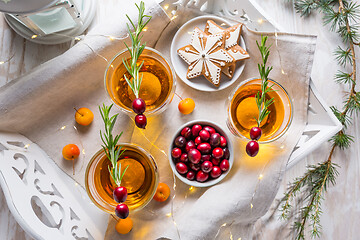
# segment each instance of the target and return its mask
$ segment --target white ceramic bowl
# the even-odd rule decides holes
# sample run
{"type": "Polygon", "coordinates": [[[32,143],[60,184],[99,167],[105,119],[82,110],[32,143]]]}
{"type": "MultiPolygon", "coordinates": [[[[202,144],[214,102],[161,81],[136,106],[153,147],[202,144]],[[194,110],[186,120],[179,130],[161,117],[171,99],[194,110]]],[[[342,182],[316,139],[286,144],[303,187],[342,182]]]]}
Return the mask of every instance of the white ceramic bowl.
{"type": "Polygon", "coordinates": [[[217,124],[213,122],[205,120],[195,120],[187,123],[181,126],[172,138],[172,141],[168,152],[170,167],[171,165],[172,170],[177,177],[179,179],[183,182],[191,186],[198,187],[208,187],[214,185],[223,180],[230,171],[233,165],[234,160],[232,143],[230,139],[228,134],[224,131],[224,129],[217,124]],[[214,128],[220,135],[225,137],[227,141],[227,146],[229,150],[230,154],[229,161],[229,169],[225,172],[219,177],[215,179],[208,180],[204,182],[199,182],[195,180],[190,181],[184,176],[183,176],[179,173],[177,171],[175,166],[176,164],[172,158],[171,153],[171,152],[174,147],[174,141],[176,137],[180,135],[182,129],[186,127],[190,127],[194,125],[199,124],[203,126],[209,126],[214,128]]]}

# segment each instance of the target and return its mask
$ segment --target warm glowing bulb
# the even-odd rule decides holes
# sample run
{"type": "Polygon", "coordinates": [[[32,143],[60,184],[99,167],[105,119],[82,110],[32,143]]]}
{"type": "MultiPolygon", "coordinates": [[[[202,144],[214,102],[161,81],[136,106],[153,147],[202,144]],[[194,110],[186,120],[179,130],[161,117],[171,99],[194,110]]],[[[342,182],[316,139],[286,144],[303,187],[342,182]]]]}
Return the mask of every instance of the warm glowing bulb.
{"type": "Polygon", "coordinates": [[[80,41],[82,39],[79,37],[75,37],[76,42],[77,41],[80,41]]]}
{"type": "Polygon", "coordinates": [[[166,10],[170,7],[169,6],[167,3],[164,7],[164,10],[166,10]]]}
{"type": "Polygon", "coordinates": [[[82,152],[85,156],[85,149],[82,149],[82,152]]]}
{"type": "Polygon", "coordinates": [[[282,69],[281,68],[281,72],[284,76],[286,74],[284,70],[282,69]]]}
{"type": "Polygon", "coordinates": [[[250,204],[251,210],[253,208],[253,204],[250,204]]]}
{"type": "Polygon", "coordinates": [[[110,41],[113,41],[115,38],[112,36],[110,36],[108,37],[110,41]]]}
{"type": "Polygon", "coordinates": [[[146,32],[148,29],[147,27],[144,27],[142,31],[146,32]]]}
{"type": "Polygon", "coordinates": [[[193,191],[195,189],[194,186],[191,186],[189,189],[189,191],[193,191]]]}
{"type": "Polygon", "coordinates": [[[30,145],[31,144],[27,144],[23,147],[26,149],[28,149],[30,145]]]}
{"type": "Polygon", "coordinates": [[[67,127],[65,126],[64,126],[59,129],[63,130],[67,127]]]}
{"type": "Polygon", "coordinates": [[[172,215],[171,211],[170,213],[167,213],[166,215],[167,217],[171,217],[172,215]]]}
{"type": "Polygon", "coordinates": [[[174,15],[171,19],[171,21],[177,18],[177,15],[174,15]]]}
{"type": "Polygon", "coordinates": [[[262,180],[263,176],[263,174],[260,174],[258,178],[260,180],[262,180]]]}
{"type": "Polygon", "coordinates": [[[0,65],[1,65],[5,63],[4,61],[0,61],[0,65]]]}
{"type": "Polygon", "coordinates": [[[32,35],[32,37],[30,38],[34,39],[38,37],[37,35],[32,35]]]}
{"type": "Polygon", "coordinates": [[[258,19],[257,23],[258,22],[260,24],[261,24],[265,21],[262,19],[258,19]]]}

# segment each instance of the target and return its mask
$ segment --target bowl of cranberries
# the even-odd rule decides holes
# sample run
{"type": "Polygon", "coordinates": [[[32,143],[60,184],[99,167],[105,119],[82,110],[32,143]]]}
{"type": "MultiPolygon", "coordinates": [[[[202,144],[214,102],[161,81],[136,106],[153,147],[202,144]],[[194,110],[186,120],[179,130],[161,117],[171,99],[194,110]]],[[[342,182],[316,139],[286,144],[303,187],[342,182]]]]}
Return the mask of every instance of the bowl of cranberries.
{"type": "Polygon", "coordinates": [[[169,151],[169,161],[172,169],[175,174],[180,180],[189,185],[197,187],[209,187],[221,181],[229,172],[233,164],[233,154],[231,141],[228,136],[222,128],[213,122],[202,120],[196,120],[187,123],[179,128],[179,129],[174,136],[169,151]]]}

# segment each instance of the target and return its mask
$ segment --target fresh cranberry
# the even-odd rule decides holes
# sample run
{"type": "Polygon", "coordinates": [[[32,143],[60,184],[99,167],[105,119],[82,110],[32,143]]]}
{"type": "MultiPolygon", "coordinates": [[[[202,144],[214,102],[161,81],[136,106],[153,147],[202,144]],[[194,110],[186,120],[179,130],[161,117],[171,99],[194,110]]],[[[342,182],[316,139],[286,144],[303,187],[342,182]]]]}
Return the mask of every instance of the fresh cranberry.
{"type": "Polygon", "coordinates": [[[135,98],[132,103],[132,107],[133,111],[137,114],[141,114],[145,112],[146,108],[146,105],[143,99],[139,98],[135,98]]]}
{"type": "Polygon", "coordinates": [[[200,143],[197,147],[198,150],[203,154],[207,154],[211,152],[211,147],[209,143],[200,143]]]}
{"type": "Polygon", "coordinates": [[[211,159],[211,155],[208,154],[204,154],[204,156],[203,154],[201,160],[204,161],[210,161],[211,159]]]}
{"type": "Polygon", "coordinates": [[[211,161],[214,166],[218,166],[222,160],[223,159],[220,159],[212,158],[211,161]]]}
{"type": "Polygon", "coordinates": [[[204,172],[200,170],[200,171],[197,172],[196,179],[198,182],[205,182],[208,178],[209,174],[204,172]]]}
{"type": "Polygon", "coordinates": [[[192,170],[196,171],[200,170],[200,164],[189,163],[189,165],[192,170]]]}
{"type": "Polygon", "coordinates": [[[210,139],[209,141],[211,146],[213,147],[217,147],[219,146],[221,141],[220,142],[220,137],[221,137],[219,133],[213,133],[212,135],[211,133],[210,139]]]}
{"type": "Polygon", "coordinates": [[[258,127],[252,127],[250,131],[250,138],[253,140],[257,140],[255,141],[259,140],[262,134],[262,130],[258,127]]]}
{"type": "Polygon", "coordinates": [[[223,147],[224,157],[225,159],[229,159],[230,155],[230,152],[228,148],[226,146],[224,149],[223,147]]]}
{"type": "Polygon", "coordinates": [[[211,177],[214,178],[218,178],[222,173],[222,169],[221,171],[220,167],[216,166],[214,166],[210,174],[211,177]]]}
{"type": "Polygon", "coordinates": [[[188,157],[191,162],[195,164],[199,163],[201,159],[201,153],[196,149],[191,149],[188,153],[188,157]]]}
{"type": "Polygon", "coordinates": [[[185,174],[188,170],[188,169],[187,165],[181,162],[178,162],[176,165],[176,170],[181,174],[185,174]]]}
{"type": "Polygon", "coordinates": [[[176,159],[180,157],[182,153],[181,149],[179,148],[173,148],[172,152],[171,153],[172,157],[176,159]]]}
{"type": "Polygon", "coordinates": [[[186,143],[187,145],[186,138],[182,136],[178,136],[175,140],[174,142],[175,146],[180,147],[178,148],[182,148],[185,147],[186,143]]]}
{"type": "Polygon", "coordinates": [[[188,162],[188,155],[186,153],[182,153],[184,154],[181,154],[180,159],[180,161],[186,163],[184,162],[188,162]]]}
{"type": "Polygon", "coordinates": [[[220,136],[220,147],[225,147],[227,145],[227,141],[225,137],[224,136],[220,136]]]}
{"type": "Polygon", "coordinates": [[[210,135],[214,133],[216,133],[215,129],[209,126],[204,126],[206,127],[202,128],[210,133],[210,135]]]}
{"type": "Polygon", "coordinates": [[[119,218],[124,219],[128,217],[129,213],[129,209],[127,205],[125,204],[118,204],[115,209],[115,213],[119,218]]]}
{"type": "Polygon", "coordinates": [[[195,179],[195,175],[196,175],[194,171],[190,170],[187,174],[186,177],[189,181],[190,179],[190,181],[195,179]]]}
{"type": "Polygon", "coordinates": [[[135,116],[135,123],[138,128],[146,129],[145,128],[147,124],[147,121],[146,116],[142,114],[139,114],[135,116]]]}
{"type": "Polygon", "coordinates": [[[220,165],[220,169],[224,172],[228,170],[230,166],[229,163],[229,161],[225,159],[222,161],[221,161],[220,165]]]}
{"type": "Polygon", "coordinates": [[[195,138],[196,137],[200,134],[199,133],[202,129],[201,125],[195,124],[194,126],[193,124],[191,131],[192,129],[192,134],[195,138]]]}
{"type": "Polygon", "coordinates": [[[204,161],[201,165],[201,170],[206,173],[208,173],[212,170],[213,166],[213,164],[209,161],[204,161]]]}
{"type": "Polygon", "coordinates": [[[192,149],[196,148],[194,141],[191,140],[187,142],[185,148],[186,152],[188,152],[192,149]]]}
{"type": "Polygon", "coordinates": [[[187,138],[187,139],[191,137],[191,129],[188,127],[186,127],[182,129],[181,134],[183,137],[187,138]]]}
{"type": "Polygon", "coordinates": [[[210,137],[210,133],[209,132],[205,130],[201,130],[199,133],[199,135],[202,141],[207,141],[210,137]]]}
{"type": "Polygon", "coordinates": [[[251,157],[255,157],[258,153],[259,149],[259,145],[258,142],[254,141],[249,141],[251,142],[248,142],[246,146],[246,150],[247,154],[251,157]]]}
{"type": "Polygon", "coordinates": [[[198,145],[201,143],[202,143],[202,141],[200,137],[201,136],[199,136],[195,138],[195,144],[198,145]]]}
{"type": "Polygon", "coordinates": [[[113,192],[113,197],[116,202],[121,203],[126,201],[127,195],[128,195],[127,190],[125,187],[121,187],[120,185],[120,187],[116,187],[113,192]]]}
{"type": "Polygon", "coordinates": [[[223,149],[220,148],[220,147],[216,147],[218,148],[213,149],[212,154],[213,157],[218,159],[222,158],[224,154],[223,149]]]}

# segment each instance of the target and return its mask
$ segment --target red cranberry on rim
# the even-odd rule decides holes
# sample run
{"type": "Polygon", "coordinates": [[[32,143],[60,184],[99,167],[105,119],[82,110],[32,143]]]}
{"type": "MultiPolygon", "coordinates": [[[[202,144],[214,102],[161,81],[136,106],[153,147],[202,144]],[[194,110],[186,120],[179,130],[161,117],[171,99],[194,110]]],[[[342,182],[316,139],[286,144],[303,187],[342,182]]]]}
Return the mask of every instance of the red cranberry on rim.
{"type": "Polygon", "coordinates": [[[246,150],[247,154],[251,157],[255,157],[258,153],[259,149],[259,145],[258,142],[254,141],[249,141],[251,142],[248,142],[246,146],[246,150]]]}
{"type": "Polygon", "coordinates": [[[192,149],[196,148],[194,141],[191,140],[187,142],[185,148],[186,152],[188,152],[192,149]]]}
{"type": "Polygon", "coordinates": [[[188,153],[188,157],[191,162],[195,164],[199,163],[201,159],[201,153],[196,149],[191,149],[188,153]]]}
{"type": "Polygon", "coordinates": [[[200,170],[200,171],[197,172],[196,179],[198,182],[205,182],[208,178],[209,174],[204,172],[200,170]]]}
{"type": "Polygon", "coordinates": [[[220,165],[220,169],[224,172],[225,172],[229,169],[230,165],[228,160],[225,159],[221,161],[220,165]]]}
{"type": "Polygon", "coordinates": [[[181,134],[183,137],[187,138],[187,139],[191,137],[191,129],[188,127],[186,127],[182,129],[181,134]]]}
{"type": "Polygon", "coordinates": [[[187,165],[181,162],[180,162],[176,164],[176,170],[181,174],[185,174],[188,170],[188,169],[187,165]]]}
{"type": "Polygon", "coordinates": [[[195,138],[195,144],[198,145],[201,143],[202,143],[202,141],[200,137],[201,136],[199,136],[195,138]]]}
{"type": "Polygon", "coordinates": [[[213,166],[213,164],[209,161],[204,161],[201,165],[201,170],[206,173],[208,173],[212,170],[213,166]]]}
{"type": "Polygon", "coordinates": [[[199,133],[199,135],[202,141],[207,141],[210,137],[210,133],[209,132],[205,130],[201,130],[199,133]]]}
{"type": "Polygon", "coordinates": [[[139,114],[135,116],[135,123],[138,128],[146,129],[145,128],[147,124],[147,121],[146,116],[142,114],[139,114]]]}
{"type": "Polygon", "coordinates": [[[196,124],[192,127],[191,132],[192,130],[192,134],[195,138],[196,137],[200,134],[199,133],[202,129],[201,125],[196,124]]]}
{"type": "Polygon", "coordinates": [[[220,147],[216,147],[218,148],[213,149],[212,154],[213,157],[218,159],[222,158],[224,154],[223,149],[220,148],[220,147]]]}
{"type": "Polygon", "coordinates": [[[146,105],[143,99],[139,98],[135,98],[132,103],[132,107],[133,111],[137,114],[141,114],[145,112],[146,108],[146,105]]]}
{"type": "Polygon", "coordinates": [[[118,204],[115,209],[115,213],[119,218],[124,219],[128,217],[129,213],[129,209],[127,205],[125,204],[118,204]]]}
{"type": "Polygon", "coordinates": [[[262,130],[258,127],[252,127],[250,131],[250,138],[253,140],[259,140],[262,134],[262,130]]]}
{"type": "Polygon", "coordinates": [[[220,137],[220,147],[225,147],[227,145],[227,141],[225,137],[221,136],[220,137]]]}
{"type": "Polygon", "coordinates": [[[216,132],[215,129],[209,126],[204,126],[206,127],[202,128],[210,133],[210,135],[216,132]]]}
{"type": "Polygon", "coordinates": [[[207,154],[211,152],[211,147],[209,143],[200,143],[197,147],[198,150],[203,154],[207,154]]]}
{"type": "Polygon", "coordinates": [[[127,195],[128,195],[127,190],[125,187],[121,187],[120,185],[120,187],[116,187],[113,192],[113,197],[116,202],[121,203],[126,201],[127,195]]]}
{"type": "Polygon", "coordinates": [[[187,179],[190,180],[194,180],[195,179],[195,175],[196,175],[194,171],[190,170],[190,172],[189,170],[186,176],[187,179]]]}
{"type": "Polygon", "coordinates": [[[172,157],[175,158],[175,159],[180,157],[182,153],[181,149],[179,148],[174,148],[171,153],[172,157]]]}
{"type": "Polygon", "coordinates": [[[210,173],[210,176],[213,178],[218,178],[222,173],[222,169],[221,171],[220,167],[216,166],[215,165],[210,173]]]}
{"type": "Polygon", "coordinates": [[[178,136],[175,140],[174,142],[175,146],[181,148],[185,147],[186,143],[187,145],[186,138],[182,136],[178,136]]]}
{"type": "Polygon", "coordinates": [[[188,162],[188,155],[186,153],[182,153],[184,154],[181,154],[180,159],[180,161],[186,163],[184,162],[188,162]]]}

